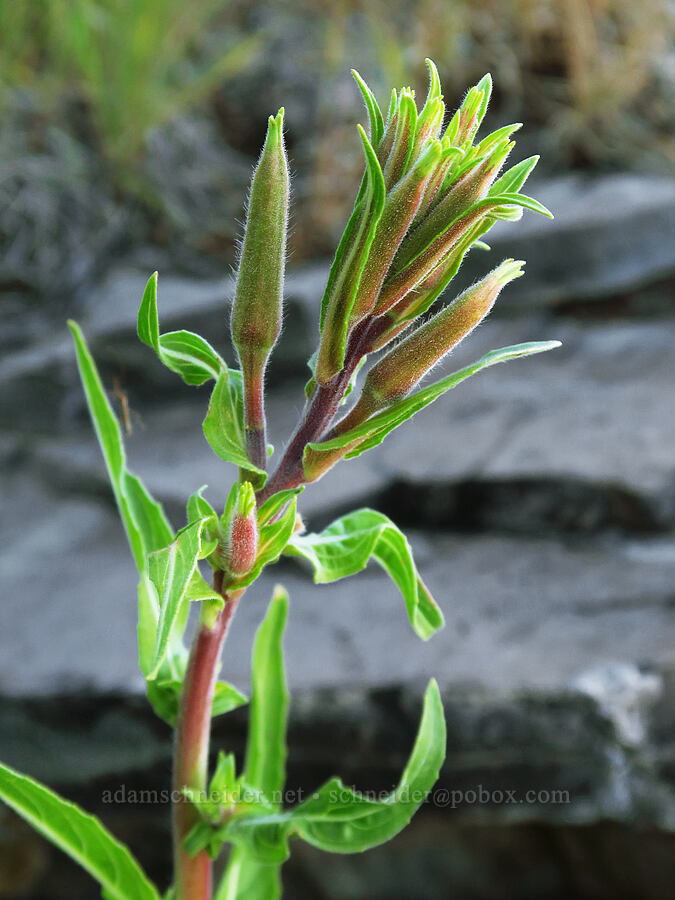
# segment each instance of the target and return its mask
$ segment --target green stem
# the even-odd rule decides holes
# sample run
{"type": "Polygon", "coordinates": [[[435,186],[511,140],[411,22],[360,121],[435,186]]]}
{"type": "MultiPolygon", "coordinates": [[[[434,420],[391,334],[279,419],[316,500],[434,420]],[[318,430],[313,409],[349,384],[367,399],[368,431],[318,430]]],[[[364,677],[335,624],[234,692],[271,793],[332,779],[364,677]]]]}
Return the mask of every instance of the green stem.
{"type": "MultiPolygon", "coordinates": [[[[173,787],[174,793],[173,820],[175,884],[175,900],[212,900],[212,861],[204,851],[191,857],[183,851],[183,841],[198,819],[195,808],[186,800],[180,798],[185,786],[197,791],[206,791],[208,786],[208,763],[212,707],[216,679],[222,648],[241,593],[223,594],[225,605],[211,624],[202,622],[192,644],[180,702],[175,738],[173,787]]],[[[222,593],[222,571],[214,575],[214,587],[222,593]]]]}

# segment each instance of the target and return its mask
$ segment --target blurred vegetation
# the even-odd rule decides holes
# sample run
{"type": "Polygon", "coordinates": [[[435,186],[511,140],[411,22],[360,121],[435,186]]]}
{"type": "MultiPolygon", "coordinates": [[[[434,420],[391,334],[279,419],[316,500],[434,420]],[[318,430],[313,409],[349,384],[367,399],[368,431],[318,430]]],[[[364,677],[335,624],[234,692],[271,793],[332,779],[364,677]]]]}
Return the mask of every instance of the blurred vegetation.
{"type": "Polygon", "coordinates": [[[100,150],[115,164],[127,166],[139,159],[148,131],[203,100],[219,83],[243,69],[261,47],[261,34],[233,37],[224,31],[228,0],[82,0],[33,0],[27,3],[5,0],[0,6],[0,33],[2,37],[2,84],[5,90],[18,87],[34,89],[48,108],[65,95],[77,96],[88,105],[100,142],[100,150]]]}
{"type": "Polygon", "coordinates": [[[0,284],[40,297],[78,291],[134,245],[163,246],[172,265],[201,271],[211,258],[220,270],[232,257],[250,169],[258,153],[268,115],[284,104],[294,176],[294,259],[329,255],[349,209],[362,160],[352,124],[362,116],[359,96],[350,79],[349,67],[357,67],[382,97],[392,82],[425,90],[424,56],[437,60],[449,107],[459,103],[466,88],[489,70],[494,75],[493,117],[527,123],[518,144],[524,155],[541,150],[543,173],[575,169],[647,169],[672,172],[675,161],[675,7],[665,0],[489,0],[331,0],[47,0],[0,0],[0,284]]]}

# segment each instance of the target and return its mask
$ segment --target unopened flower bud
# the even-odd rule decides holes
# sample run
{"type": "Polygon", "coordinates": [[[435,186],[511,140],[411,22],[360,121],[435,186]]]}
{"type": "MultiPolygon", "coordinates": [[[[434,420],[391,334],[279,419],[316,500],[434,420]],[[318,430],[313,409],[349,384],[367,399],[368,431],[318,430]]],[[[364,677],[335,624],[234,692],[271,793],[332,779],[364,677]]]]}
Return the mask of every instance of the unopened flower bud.
{"type": "Polygon", "coordinates": [[[460,146],[472,140],[478,129],[484,117],[490,99],[492,88],[491,76],[487,73],[480,82],[469,90],[461,106],[456,112],[449,125],[446,134],[451,140],[454,146],[460,146]]]}
{"type": "Polygon", "coordinates": [[[406,172],[411,159],[414,143],[417,121],[417,109],[414,99],[414,93],[409,88],[405,88],[399,93],[397,108],[391,123],[393,130],[393,142],[383,169],[386,190],[390,190],[406,172]]]}
{"type": "Polygon", "coordinates": [[[231,319],[231,333],[240,361],[243,374],[247,444],[251,461],[261,469],[265,469],[266,455],[263,386],[264,371],[271,351],[281,331],[284,273],[289,193],[289,176],[283,138],[283,108],[276,117],[270,117],[264,147],[252,180],[246,226],[241,252],[231,319]]]}
{"type": "Polygon", "coordinates": [[[226,569],[235,576],[242,576],[248,573],[255,564],[258,548],[258,534],[255,493],[253,487],[250,482],[244,482],[239,487],[237,502],[230,523],[226,552],[226,569]]]}
{"type": "Polygon", "coordinates": [[[402,245],[396,256],[395,267],[400,270],[412,260],[440,234],[448,224],[456,220],[475,203],[485,197],[514,144],[505,139],[489,155],[479,161],[465,172],[436,203],[426,217],[411,232],[402,245]]]}
{"type": "Polygon", "coordinates": [[[373,237],[385,203],[385,186],[381,168],[374,150],[362,128],[358,126],[366,159],[366,171],[353,213],[344,232],[331,267],[322,305],[320,322],[321,338],[313,375],[319,384],[326,384],[341,370],[344,364],[350,316],[373,237]]]}
{"type": "Polygon", "coordinates": [[[341,433],[358,424],[374,413],[409,393],[425,375],[433,367],[486,317],[502,289],[507,283],[522,275],[523,262],[509,259],[504,262],[481,281],[469,288],[453,302],[403,340],[380,360],[368,373],[360,399],[349,415],[339,424],[341,433]]]}
{"type": "Polygon", "coordinates": [[[350,316],[350,324],[356,324],[373,309],[378,295],[397,250],[415,216],[440,157],[441,150],[439,141],[434,139],[412,168],[394,187],[386,198],[382,214],[378,222],[365,266],[360,278],[359,285],[350,316]]]}
{"type": "Polygon", "coordinates": [[[392,307],[382,316],[375,320],[378,324],[378,330],[369,343],[369,352],[375,352],[389,343],[405,329],[410,326],[412,320],[424,314],[435,302],[458,272],[463,260],[467,253],[488,227],[483,223],[479,223],[469,231],[449,255],[409,294],[392,307]]]}
{"type": "Polygon", "coordinates": [[[380,315],[390,309],[418,287],[449,255],[454,252],[467,235],[479,221],[485,218],[487,209],[476,207],[458,219],[452,222],[417,255],[411,259],[409,263],[385,280],[374,310],[374,315],[380,315]]]}

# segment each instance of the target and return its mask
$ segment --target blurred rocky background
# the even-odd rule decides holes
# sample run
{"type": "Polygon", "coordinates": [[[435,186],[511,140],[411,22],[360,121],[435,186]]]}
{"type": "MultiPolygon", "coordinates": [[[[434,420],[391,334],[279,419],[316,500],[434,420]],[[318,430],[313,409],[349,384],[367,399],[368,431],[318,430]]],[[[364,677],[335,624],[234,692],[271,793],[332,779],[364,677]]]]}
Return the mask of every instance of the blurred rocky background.
{"type": "MultiPolygon", "coordinates": [[[[310,789],[334,771],[364,790],[390,789],[412,740],[425,678],[434,673],[443,688],[449,727],[448,759],[436,793],[402,837],[361,857],[327,857],[300,845],[285,871],[287,897],[323,900],[670,900],[675,880],[675,13],[672,0],[420,0],[413,6],[397,0],[192,0],[35,0],[0,3],[0,537],[0,759],[39,777],[97,813],[131,846],[160,885],[168,883],[167,805],[130,801],[131,790],[161,790],[169,784],[170,734],[147,710],[135,661],[135,576],[83,402],[64,320],[73,315],[82,323],[126,427],[129,458],[179,526],[185,496],[206,481],[213,504],[221,503],[232,476],[199,436],[209,394],[184,386],[135,340],[135,315],[147,274],[159,268],[162,328],[187,327],[223,347],[234,258],[247,187],[269,115],[283,104],[295,182],[285,331],[270,372],[271,431],[279,448],[296,419],[329,259],[352,203],[362,159],[353,124],[365,118],[348,70],[356,66],[384,102],[392,83],[425,88],[424,56],[437,60],[450,107],[489,69],[496,84],[487,126],[523,120],[514,161],[538,151],[543,156],[531,192],[557,213],[554,223],[526,213],[521,223],[494,229],[491,255],[474,254],[464,283],[508,255],[527,259],[527,276],[508,289],[491,319],[451,360],[454,369],[492,347],[532,339],[560,338],[563,349],[477,376],[372,452],[341,467],[304,495],[302,507],[310,529],[357,504],[375,506],[409,531],[423,575],[445,611],[448,627],[425,646],[410,632],[394,588],[376,572],[315,590],[306,570],[288,562],[267,576],[240,608],[226,653],[223,676],[246,689],[250,640],[274,580],[284,580],[293,598],[287,645],[293,702],[289,786],[310,789]]],[[[15,900],[88,900],[99,895],[84,875],[8,813],[0,809],[0,897],[15,900]]],[[[214,745],[242,750],[246,711],[217,719],[214,745]]]]}

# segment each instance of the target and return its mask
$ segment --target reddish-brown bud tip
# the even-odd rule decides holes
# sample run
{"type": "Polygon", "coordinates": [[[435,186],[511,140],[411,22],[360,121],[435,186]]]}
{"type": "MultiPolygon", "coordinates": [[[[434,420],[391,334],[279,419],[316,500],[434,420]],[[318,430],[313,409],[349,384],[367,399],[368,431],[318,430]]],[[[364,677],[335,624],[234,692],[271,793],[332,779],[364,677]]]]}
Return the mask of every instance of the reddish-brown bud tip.
{"type": "Polygon", "coordinates": [[[228,538],[227,559],[227,568],[234,575],[242,576],[248,573],[254,566],[258,550],[258,533],[255,497],[252,485],[247,481],[240,485],[236,508],[232,517],[228,538]]]}

